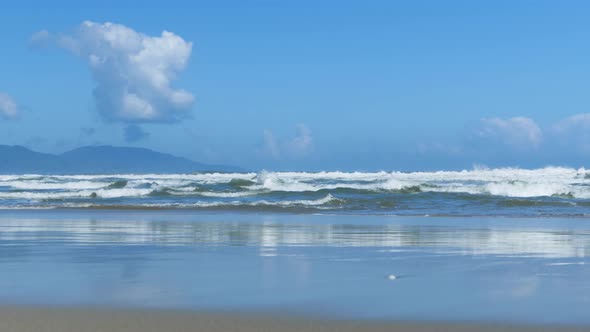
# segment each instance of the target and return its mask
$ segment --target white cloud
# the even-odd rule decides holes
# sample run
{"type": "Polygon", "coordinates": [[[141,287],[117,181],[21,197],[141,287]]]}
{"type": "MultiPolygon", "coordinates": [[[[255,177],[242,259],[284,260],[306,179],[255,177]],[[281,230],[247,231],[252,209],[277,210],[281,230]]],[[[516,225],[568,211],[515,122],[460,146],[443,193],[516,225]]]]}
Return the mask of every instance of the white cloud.
{"type": "Polygon", "coordinates": [[[144,122],[175,122],[187,116],[194,103],[194,96],[185,90],[172,88],[172,83],[180,72],[185,69],[192,52],[192,44],[171,32],[163,31],[160,36],[148,36],[123,25],[111,23],[98,23],[86,21],[76,28],[72,34],[52,37],[47,31],[39,31],[30,38],[34,42],[43,42],[49,38],[59,46],[82,58],[87,62],[97,84],[94,94],[99,112],[107,120],[131,123],[144,122]]]}
{"type": "Polygon", "coordinates": [[[19,113],[19,108],[18,106],[12,97],[4,93],[0,93],[0,117],[7,119],[13,119],[17,117],[19,113]]]}
{"type": "Polygon", "coordinates": [[[50,41],[51,43],[51,34],[46,30],[40,30],[32,35],[30,38],[30,45],[33,46],[43,47],[47,46],[50,41]]]}
{"type": "Polygon", "coordinates": [[[572,130],[586,130],[590,129],[590,113],[584,113],[580,114],[573,115],[562,120],[556,123],[553,127],[553,131],[558,134],[566,133],[572,130]]]}
{"type": "Polygon", "coordinates": [[[508,119],[496,118],[487,118],[481,120],[481,126],[477,134],[482,138],[498,141],[503,144],[519,148],[530,147],[534,147],[535,148],[539,146],[543,137],[542,131],[535,121],[529,118],[523,117],[513,117],[508,119]]]}
{"type": "Polygon", "coordinates": [[[305,156],[313,150],[313,138],[311,130],[306,126],[300,123],[296,128],[296,135],[290,139],[286,140],[280,140],[269,130],[265,130],[263,134],[263,152],[268,155],[269,155],[275,159],[279,159],[282,157],[288,157],[293,158],[305,156]]]}
{"type": "Polygon", "coordinates": [[[590,152],[590,113],[583,113],[570,116],[554,124],[551,129],[553,136],[556,140],[556,142],[561,143],[566,148],[572,148],[581,150],[585,153],[590,152]]]}

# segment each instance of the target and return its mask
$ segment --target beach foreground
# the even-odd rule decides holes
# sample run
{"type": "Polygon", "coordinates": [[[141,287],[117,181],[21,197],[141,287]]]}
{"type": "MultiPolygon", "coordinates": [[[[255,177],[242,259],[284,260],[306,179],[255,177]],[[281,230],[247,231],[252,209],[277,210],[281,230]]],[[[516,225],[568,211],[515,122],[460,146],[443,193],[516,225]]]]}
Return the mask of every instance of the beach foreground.
{"type": "Polygon", "coordinates": [[[563,332],[588,331],[584,328],[556,326],[516,326],[427,322],[383,322],[297,319],[293,318],[278,318],[274,316],[181,312],[146,310],[147,311],[87,309],[39,308],[25,308],[3,307],[0,311],[0,331],[58,331],[67,332],[71,331],[84,332],[113,331],[139,332],[162,331],[198,331],[202,332],[257,331],[321,331],[325,332],[334,331],[364,331],[368,332],[389,331],[409,332],[446,331],[506,332],[549,331],[559,330],[563,332]]]}
{"type": "Polygon", "coordinates": [[[154,211],[39,210],[35,211],[4,211],[0,217],[0,315],[0,331],[119,331],[178,331],[187,330],[210,331],[318,330],[322,331],[385,330],[412,331],[511,330],[499,325],[517,326],[570,327],[589,326],[590,287],[587,281],[590,276],[590,234],[587,230],[587,219],[527,218],[444,218],[328,215],[251,214],[243,213],[205,214],[192,211],[154,211]]]}

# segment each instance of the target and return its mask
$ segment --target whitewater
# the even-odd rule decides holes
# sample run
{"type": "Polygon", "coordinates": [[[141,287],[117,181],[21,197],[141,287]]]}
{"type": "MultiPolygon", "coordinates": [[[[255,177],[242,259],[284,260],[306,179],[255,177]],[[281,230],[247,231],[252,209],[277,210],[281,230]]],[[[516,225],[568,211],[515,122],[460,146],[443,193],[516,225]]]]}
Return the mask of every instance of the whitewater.
{"type": "Polygon", "coordinates": [[[590,170],[559,167],[546,167],[537,169],[503,168],[454,171],[416,172],[277,172],[263,171],[254,173],[141,174],[93,175],[0,175],[0,209],[74,208],[79,209],[171,209],[264,211],[306,213],[344,213],[402,215],[462,215],[551,216],[590,216],[590,170]]]}

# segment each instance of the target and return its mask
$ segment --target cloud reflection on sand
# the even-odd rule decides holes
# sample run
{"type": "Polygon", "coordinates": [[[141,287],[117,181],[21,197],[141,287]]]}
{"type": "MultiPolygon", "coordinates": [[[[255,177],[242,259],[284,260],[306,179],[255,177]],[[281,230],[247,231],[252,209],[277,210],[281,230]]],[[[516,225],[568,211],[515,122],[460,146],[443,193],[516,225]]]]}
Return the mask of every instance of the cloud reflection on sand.
{"type": "Polygon", "coordinates": [[[122,245],[195,246],[240,246],[259,247],[262,257],[280,254],[280,247],[372,247],[387,251],[426,251],[439,254],[474,255],[531,256],[553,258],[586,257],[590,251],[590,233],[582,230],[570,230],[499,228],[469,228],[434,226],[416,226],[403,224],[367,225],[318,224],[293,224],[277,222],[268,217],[262,222],[255,223],[233,222],[197,222],[118,220],[105,220],[79,219],[75,220],[19,219],[5,219],[0,221],[0,246],[23,245],[30,242],[48,244],[52,243],[79,246],[117,244],[122,245]]]}

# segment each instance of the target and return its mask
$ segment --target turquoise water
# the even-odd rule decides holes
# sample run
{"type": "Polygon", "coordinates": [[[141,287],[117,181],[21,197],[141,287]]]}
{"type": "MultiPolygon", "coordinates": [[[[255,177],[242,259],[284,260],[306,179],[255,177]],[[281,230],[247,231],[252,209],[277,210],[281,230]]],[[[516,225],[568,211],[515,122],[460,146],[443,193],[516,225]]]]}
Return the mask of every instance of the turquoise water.
{"type": "Polygon", "coordinates": [[[94,306],[221,311],[264,312],[352,319],[401,319],[518,322],[529,323],[590,324],[588,309],[590,302],[590,232],[587,219],[468,217],[408,217],[251,213],[206,213],[182,210],[162,211],[137,211],[53,210],[19,211],[11,210],[0,213],[0,304],[94,306]]]}
{"type": "Polygon", "coordinates": [[[231,173],[89,175],[66,176],[62,175],[0,175],[0,209],[152,209],[185,209],[203,211],[271,212],[275,213],[392,215],[407,216],[482,216],[561,217],[590,215],[590,173],[583,169],[549,167],[534,170],[507,168],[497,169],[476,169],[467,171],[346,173],[342,172],[283,172],[231,173]]]}

